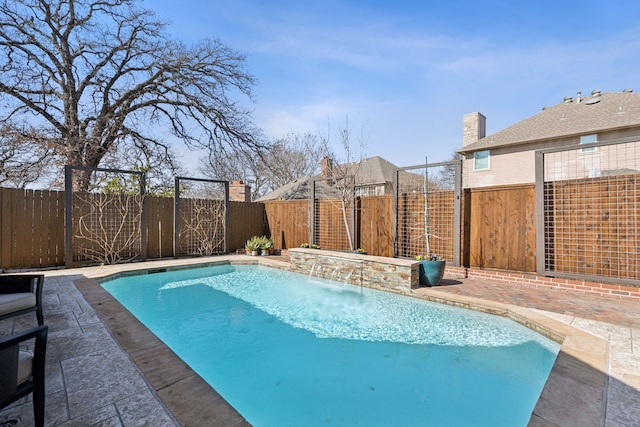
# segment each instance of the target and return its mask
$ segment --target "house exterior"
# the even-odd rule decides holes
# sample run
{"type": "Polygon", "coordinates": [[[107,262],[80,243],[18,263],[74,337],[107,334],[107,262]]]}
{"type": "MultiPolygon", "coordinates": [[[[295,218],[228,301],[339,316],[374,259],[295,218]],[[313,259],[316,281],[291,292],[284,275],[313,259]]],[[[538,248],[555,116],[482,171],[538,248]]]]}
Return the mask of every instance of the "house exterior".
{"type": "MultiPolygon", "coordinates": [[[[463,187],[472,188],[535,183],[535,153],[539,150],[561,147],[578,147],[583,144],[640,139],[640,95],[629,89],[620,92],[601,92],[595,89],[589,96],[565,97],[563,101],[551,107],[545,107],[540,113],[486,137],[486,118],[477,112],[464,115],[464,126],[463,147],[457,152],[463,156],[463,187]]],[[[573,158],[565,159],[573,167],[572,176],[577,172],[586,178],[631,172],[637,169],[634,161],[624,171],[607,169],[609,157],[621,155],[611,146],[587,147],[573,151],[573,158]]]]}

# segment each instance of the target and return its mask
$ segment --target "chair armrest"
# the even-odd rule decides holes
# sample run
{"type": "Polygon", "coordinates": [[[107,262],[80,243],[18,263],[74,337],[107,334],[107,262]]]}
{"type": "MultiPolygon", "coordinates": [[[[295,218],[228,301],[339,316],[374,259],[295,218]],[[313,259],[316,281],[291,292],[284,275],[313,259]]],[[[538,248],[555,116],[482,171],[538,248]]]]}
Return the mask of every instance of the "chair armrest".
{"type": "Polygon", "coordinates": [[[25,341],[35,338],[34,355],[34,377],[35,373],[38,369],[36,365],[41,364],[41,368],[40,372],[44,372],[44,367],[47,336],[48,336],[48,325],[44,325],[7,337],[0,339],[0,351],[20,344],[25,341]]]}
{"type": "Polygon", "coordinates": [[[46,344],[46,341],[48,333],[48,325],[43,325],[32,329],[10,336],[0,339],[0,350],[8,348],[20,343],[26,341],[30,339],[36,338],[36,347],[34,351],[37,354],[39,344],[46,344]]]}
{"type": "Polygon", "coordinates": [[[17,274],[15,275],[0,275],[0,293],[19,293],[28,292],[35,293],[37,301],[41,301],[42,287],[44,283],[44,274],[17,274]]]}

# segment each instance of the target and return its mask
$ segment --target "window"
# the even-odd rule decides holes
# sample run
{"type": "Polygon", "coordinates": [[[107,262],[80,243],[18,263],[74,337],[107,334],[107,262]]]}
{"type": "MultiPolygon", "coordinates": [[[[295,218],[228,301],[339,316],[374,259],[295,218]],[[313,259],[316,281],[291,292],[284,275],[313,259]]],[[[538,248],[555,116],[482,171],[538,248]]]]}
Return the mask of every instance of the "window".
{"type": "Polygon", "coordinates": [[[483,151],[478,151],[474,153],[474,164],[473,169],[477,171],[480,170],[488,170],[489,166],[490,150],[485,150],[483,151]]]}
{"type": "MultiPolygon", "coordinates": [[[[589,135],[584,135],[580,137],[580,144],[586,144],[591,143],[598,142],[597,135],[598,134],[591,134],[589,135]]],[[[597,147],[591,147],[589,148],[583,148],[579,151],[582,153],[588,153],[597,151],[597,147]]]]}

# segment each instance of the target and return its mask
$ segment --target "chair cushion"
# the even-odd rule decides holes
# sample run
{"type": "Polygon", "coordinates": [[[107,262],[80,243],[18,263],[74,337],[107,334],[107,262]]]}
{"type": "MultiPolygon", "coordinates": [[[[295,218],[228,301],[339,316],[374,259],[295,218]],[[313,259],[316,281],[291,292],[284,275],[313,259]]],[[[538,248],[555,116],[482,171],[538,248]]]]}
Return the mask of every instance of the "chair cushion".
{"type": "Polygon", "coordinates": [[[12,294],[0,294],[0,315],[2,315],[29,308],[36,306],[36,298],[35,294],[31,293],[14,293],[12,294]]]}
{"type": "Polygon", "coordinates": [[[30,378],[33,372],[33,353],[29,351],[25,350],[20,350],[18,357],[18,384],[21,384],[30,378]]]}
{"type": "Polygon", "coordinates": [[[20,384],[28,379],[32,376],[33,358],[34,356],[32,352],[24,350],[20,350],[19,353],[18,369],[17,378],[17,384],[20,384]]]}

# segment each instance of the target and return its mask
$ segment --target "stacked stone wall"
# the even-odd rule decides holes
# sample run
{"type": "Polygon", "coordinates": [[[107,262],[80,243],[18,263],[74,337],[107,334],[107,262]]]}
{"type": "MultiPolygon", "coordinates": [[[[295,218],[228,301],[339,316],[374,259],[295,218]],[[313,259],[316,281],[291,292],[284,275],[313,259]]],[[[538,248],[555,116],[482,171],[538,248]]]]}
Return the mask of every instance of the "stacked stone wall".
{"type": "Polygon", "coordinates": [[[419,262],[402,259],[311,249],[295,248],[289,250],[291,270],[302,274],[374,288],[383,288],[403,292],[407,292],[419,286],[419,262]]]}

